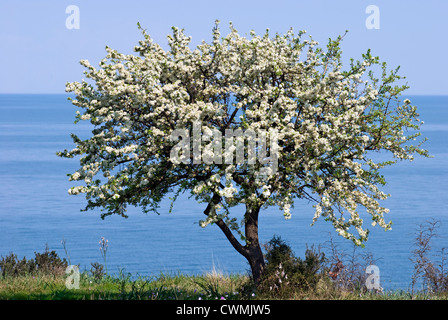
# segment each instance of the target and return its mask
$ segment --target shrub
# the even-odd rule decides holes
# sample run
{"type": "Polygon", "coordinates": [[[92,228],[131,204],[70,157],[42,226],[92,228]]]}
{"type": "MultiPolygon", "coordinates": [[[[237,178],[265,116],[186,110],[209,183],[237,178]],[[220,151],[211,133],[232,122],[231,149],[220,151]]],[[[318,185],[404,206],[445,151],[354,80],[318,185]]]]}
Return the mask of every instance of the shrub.
{"type": "Polygon", "coordinates": [[[8,256],[4,257],[0,260],[0,268],[2,277],[9,276],[20,276],[28,274],[33,273],[36,268],[35,263],[32,259],[28,261],[25,257],[20,260],[17,257],[17,255],[11,252],[8,256]]]}
{"type": "Polygon", "coordinates": [[[47,245],[45,251],[42,253],[35,252],[35,258],[28,260],[25,257],[19,261],[16,254],[12,253],[8,256],[4,257],[0,260],[0,268],[2,277],[11,276],[15,277],[20,276],[41,274],[58,276],[63,275],[68,265],[66,259],[61,259],[55,251],[50,251],[47,245]]]}
{"type": "Polygon", "coordinates": [[[91,267],[90,271],[94,280],[98,281],[102,279],[103,278],[105,274],[104,269],[104,265],[101,264],[97,262],[93,262],[95,263],[91,263],[92,269],[91,267]]]}
{"type": "Polygon", "coordinates": [[[437,230],[440,226],[441,222],[437,220],[433,219],[427,221],[419,226],[415,240],[415,249],[412,253],[411,261],[414,263],[414,273],[412,277],[412,294],[417,284],[420,283],[424,292],[440,294],[440,293],[448,293],[448,276],[446,272],[446,262],[447,258],[446,253],[446,248],[440,248],[440,262],[437,264],[431,254],[432,246],[432,240],[438,236],[437,230]]]}
{"type": "Polygon", "coordinates": [[[36,268],[37,272],[59,276],[64,274],[68,264],[65,258],[61,259],[55,251],[49,251],[47,246],[44,253],[35,253],[35,260],[36,268]]]}
{"type": "Polygon", "coordinates": [[[283,241],[280,237],[274,236],[265,246],[265,259],[266,265],[264,269],[260,283],[257,289],[261,294],[266,295],[272,298],[292,298],[297,292],[307,290],[312,290],[316,289],[319,282],[329,280],[326,276],[325,260],[326,262],[325,254],[313,246],[306,249],[304,259],[295,256],[290,246],[283,241]]]}
{"type": "MultiPolygon", "coordinates": [[[[327,255],[328,273],[335,288],[342,292],[363,293],[369,291],[366,285],[366,281],[370,273],[366,273],[366,268],[370,265],[376,265],[378,259],[375,258],[371,252],[359,252],[360,248],[354,245],[352,247],[352,251],[348,252],[342,249],[335,243],[330,235],[327,247],[329,254],[327,255]]],[[[380,293],[384,289],[378,288],[375,292],[380,293]]]]}

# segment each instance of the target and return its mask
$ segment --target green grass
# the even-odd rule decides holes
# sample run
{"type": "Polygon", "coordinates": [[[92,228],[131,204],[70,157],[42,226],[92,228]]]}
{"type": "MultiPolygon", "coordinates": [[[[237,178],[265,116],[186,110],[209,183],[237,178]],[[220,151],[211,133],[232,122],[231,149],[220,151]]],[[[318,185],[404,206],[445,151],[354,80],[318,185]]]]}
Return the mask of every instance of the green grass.
{"type": "Polygon", "coordinates": [[[6,277],[0,278],[0,300],[24,300],[98,300],[191,300],[242,299],[242,294],[240,290],[248,280],[247,276],[233,275],[226,276],[209,274],[192,276],[179,274],[170,275],[162,274],[148,278],[142,277],[132,278],[130,274],[121,273],[115,276],[106,275],[100,280],[94,278],[83,272],[81,275],[78,289],[67,289],[65,282],[65,277],[45,275],[6,277]]]}
{"type": "MultiPolygon", "coordinates": [[[[140,277],[133,279],[130,274],[120,273],[115,276],[106,275],[98,281],[86,273],[81,274],[79,289],[67,289],[65,282],[65,277],[45,275],[6,277],[0,278],[0,300],[219,300],[223,299],[230,300],[257,300],[270,299],[269,297],[253,290],[248,277],[244,275],[223,275],[215,272],[208,274],[192,276],[178,273],[170,275],[162,274],[148,278],[140,277]]],[[[444,300],[448,298],[446,294],[440,295],[433,295],[421,292],[414,294],[404,291],[395,291],[379,293],[363,292],[349,292],[340,290],[333,287],[324,287],[317,290],[301,291],[292,291],[287,299],[308,300],[408,300],[412,299],[419,300],[444,300]]]]}

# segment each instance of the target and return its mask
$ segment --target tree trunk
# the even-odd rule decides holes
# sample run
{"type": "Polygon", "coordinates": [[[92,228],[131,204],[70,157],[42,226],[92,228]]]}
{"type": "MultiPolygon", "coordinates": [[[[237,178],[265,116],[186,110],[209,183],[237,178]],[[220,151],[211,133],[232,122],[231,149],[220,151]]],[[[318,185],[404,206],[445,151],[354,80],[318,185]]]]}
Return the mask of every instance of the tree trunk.
{"type": "Polygon", "coordinates": [[[252,276],[255,285],[258,285],[259,282],[265,265],[264,257],[261,249],[259,245],[251,250],[250,251],[246,257],[248,261],[251,268],[252,276]]]}
{"type": "MultiPolygon", "coordinates": [[[[217,225],[223,232],[232,245],[240,254],[246,258],[251,268],[252,275],[255,285],[259,284],[262,272],[265,266],[264,256],[259,243],[258,226],[258,219],[260,208],[246,207],[245,222],[245,231],[246,243],[244,246],[236,239],[231,231],[224,221],[220,220],[217,221],[217,225]]],[[[204,212],[204,214],[209,215],[213,210],[213,206],[220,202],[220,196],[215,194],[211,201],[204,212]]]]}
{"type": "Polygon", "coordinates": [[[248,261],[251,268],[253,279],[256,285],[258,284],[261,277],[262,272],[265,266],[264,257],[260,245],[259,241],[258,226],[258,219],[260,208],[247,208],[245,218],[246,218],[245,225],[246,246],[247,253],[245,256],[248,261]]]}

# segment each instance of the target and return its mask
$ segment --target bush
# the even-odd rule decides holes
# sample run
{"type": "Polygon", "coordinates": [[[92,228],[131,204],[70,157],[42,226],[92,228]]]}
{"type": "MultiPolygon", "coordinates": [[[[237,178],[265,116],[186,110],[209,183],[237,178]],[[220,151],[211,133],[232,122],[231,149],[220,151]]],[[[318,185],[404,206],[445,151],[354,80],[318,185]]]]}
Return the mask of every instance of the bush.
{"type": "Polygon", "coordinates": [[[36,267],[33,260],[27,261],[25,257],[21,260],[18,259],[16,254],[10,252],[10,255],[3,257],[0,261],[0,268],[2,277],[9,276],[20,276],[28,274],[33,273],[36,267]]]}
{"type": "Polygon", "coordinates": [[[438,236],[437,231],[440,226],[441,222],[437,220],[431,219],[420,225],[415,240],[415,250],[411,253],[413,254],[410,260],[414,263],[414,273],[412,277],[412,293],[414,293],[414,289],[420,282],[423,292],[439,294],[444,293],[448,293],[448,276],[446,270],[446,264],[447,256],[445,247],[441,248],[439,253],[440,261],[437,263],[431,253],[432,249],[432,240],[438,236]]]}
{"type": "MultiPolygon", "coordinates": [[[[330,238],[327,249],[329,253],[327,256],[328,273],[335,288],[342,292],[349,292],[357,294],[367,293],[369,290],[366,285],[366,281],[371,273],[365,273],[368,266],[377,264],[377,260],[370,251],[363,251],[359,252],[360,248],[353,244],[351,252],[341,249],[333,240],[330,233],[330,238]]],[[[381,287],[370,292],[381,293],[383,289],[381,287]]]]}
{"type": "Polygon", "coordinates": [[[91,274],[95,281],[99,281],[99,280],[103,279],[103,278],[105,274],[104,269],[104,265],[101,264],[97,262],[93,262],[95,263],[91,263],[92,268],[90,270],[91,274]]]}
{"type": "Polygon", "coordinates": [[[266,265],[259,285],[257,289],[261,294],[266,295],[271,298],[292,298],[298,291],[307,291],[316,289],[319,282],[324,281],[329,282],[326,272],[325,261],[326,261],[325,254],[321,252],[313,246],[306,249],[304,259],[295,256],[291,248],[279,236],[274,236],[265,246],[265,259],[266,265]]]}
{"type": "Polygon", "coordinates": [[[35,258],[28,260],[25,257],[19,261],[16,254],[12,253],[8,256],[4,257],[0,260],[0,268],[2,277],[10,276],[15,277],[20,276],[41,274],[59,276],[63,275],[68,265],[66,259],[61,259],[55,251],[49,251],[48,247],[48,245],[43,253],[35,253],[35,258]]]}

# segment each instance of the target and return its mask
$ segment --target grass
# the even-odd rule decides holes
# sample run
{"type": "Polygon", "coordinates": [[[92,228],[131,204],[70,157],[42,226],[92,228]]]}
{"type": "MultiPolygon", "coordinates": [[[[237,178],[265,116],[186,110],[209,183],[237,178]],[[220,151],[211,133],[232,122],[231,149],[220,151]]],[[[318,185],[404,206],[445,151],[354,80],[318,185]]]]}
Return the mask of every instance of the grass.
{"type": "MultiPolygon", "coordinates": [[[[214,273],[199,275],[171,274],[173,275],[162,274],[149,278],[140,277],[133,280],[130,274],[121,273],[115,276],[106,275],[101,280],[95,279],[84,272],[80,277],[79,289],[68,289],[65,284],[65,277],[48,275],[29,275],[13,277],[4,277],[0,279],[0,300],[225,300],[262,300],[271,298],[251,289],[249,277],[245,275],[225,275],[214,273]]],[[[315,290],[293,291],[287,299],[292,300],[447,300],[448,296],[444,294],[432,294],[421,292],[412,294],[406,291],[393,291],[380,293],[348,291],[330,287],[319,287],[315,290]]]]}
{"type": "MultiPolygon", "coordinates": [[[[445,263],[448,259],[444,248],[438,256],[440,263],[436,262],[431,252],[430,240],[436,236],[437,221],[429,221],[418,229],[412,260],[414,264],[413,282],[410,291],[396,290],[398,291],[368,290],[366,267],[376,263],[371,254],[359,255],[353,250],[351,254],[341,251],[331,240],[329,247],[330,255],[326,256],[317,248],[311,247],[306,250],[304,259],[295,256],[288,244],[278,237],[274,237],[265,247],[265,255],[266,265],[261,282],[256,288],[247,274],[235,274],[225,275],[214,267],[210,272],[199,275],[189,275],[180,273],[168,274],[162,273],[148,277],[134,276],[123,271],[113,275],[105,272],[105,266],[98,263],[91,263],[92,268],[79,274],[79,284],[73,288],[65,283],[72,275],[65,275],[70,260],[60,258],[55,251],[50,251],[47,245],[44,253],[35,253],[35,259],[20,259],[13,253],[0,259],[0,300],[247,300],[448,300],[448,276],[445,263]],[[420,290],[416,290],[421,283],[420,290]]],[[[102,253],[106,264],[107,241],[102,240],[102,253]]]]}
{"type": "Polygon", "coordinates": [[[140,277],[133,279],[131,275],[122,272],[115,276],[106,275],[100,280],[93,278],[84,272],[80,276],[79,288],[68,289],[65,284],[66,278],[62,276],[43,275],[24,275],[11,277],[7,276],[0,279],[0,299],[5,300],[112,300],[212,300],[223,299],[230,300],[241,299],[242,295],[239,290],[248,280],[248,276],[234,275],[224,276],[207,274],[194,276],[179,274],[168,275],[164,274],[148,278],[140,277]]]}

